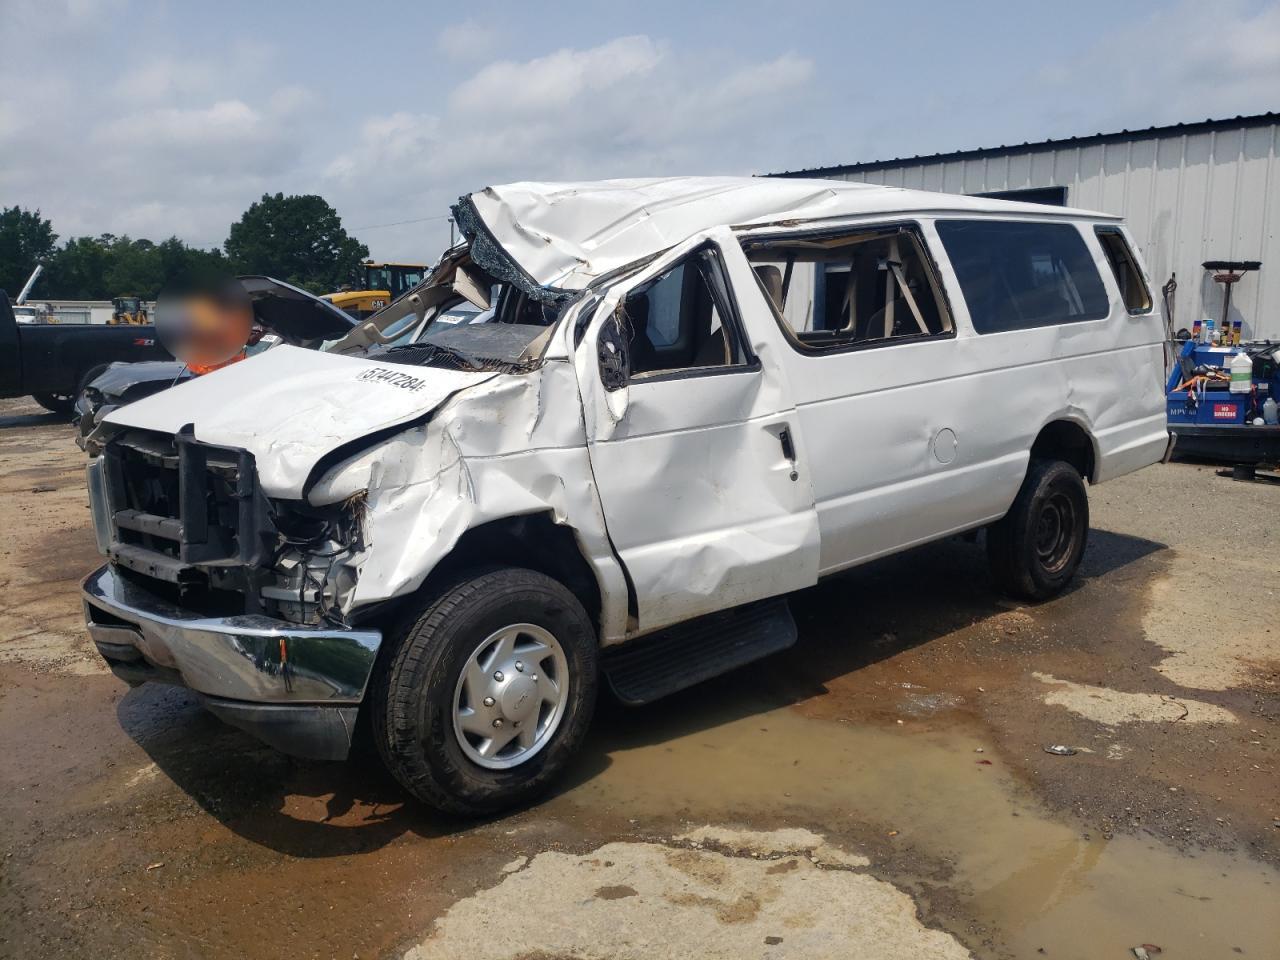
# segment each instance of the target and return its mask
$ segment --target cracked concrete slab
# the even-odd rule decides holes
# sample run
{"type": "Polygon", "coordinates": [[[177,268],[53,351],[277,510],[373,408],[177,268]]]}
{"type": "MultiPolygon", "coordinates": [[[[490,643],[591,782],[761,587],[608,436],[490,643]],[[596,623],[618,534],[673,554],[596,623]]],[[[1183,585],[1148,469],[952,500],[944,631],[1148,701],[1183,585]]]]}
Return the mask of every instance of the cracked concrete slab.
{"type": "Polygon", "coordinates": [[[1222,707],[1194,700],[1151,693],[1130,693],[1099,686],[1086,685],[1058,679],[1048,674],[1034,672],[1033,677],[1052,687],[1042,698],[1046,704],[1062,706],[1082,717],[1109,726],[1133,722],[1161,723],[1171,722],[1223,724],[1237,722],[1235,715],[1222,707]]]}
{"type": "MultiPolygon", "coordinates": [[[[756,956],[890,960],[913,956],[958,960],[971,956],[950,934],[924,927],[908,894],[869,875],[817,865],[805,854],[824,849],[834,862],[836,849],[807,829],[760,832],[704,827],[676,839],[685,842],[712,842],[741,850],[740,856],[655,842],[612,842],[581,856],[551,851],[535,855],[525,868],[507,875],[496,885],[455,903],[437,922],[431,937],[409,951],[405,960],[512,960],[522,957],[732,958],[756,956]]],[[[866,864],[865,858],[847,856],[849,864],[866,864]]]]}

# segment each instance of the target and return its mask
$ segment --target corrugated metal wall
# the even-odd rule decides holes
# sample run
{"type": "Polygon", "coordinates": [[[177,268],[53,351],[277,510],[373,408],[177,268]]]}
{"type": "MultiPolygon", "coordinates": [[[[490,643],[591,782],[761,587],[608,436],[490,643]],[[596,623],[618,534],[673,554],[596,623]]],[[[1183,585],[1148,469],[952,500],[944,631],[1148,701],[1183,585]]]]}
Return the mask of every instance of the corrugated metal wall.
{"type": "Polygon", "coordinates": [[[1274,237],[1280,226],[1280,169],[1277,165],[1277,123],[1185,135],[1157,136],[1094,145],[1028,148],[1027,152],[935,162],[904,161],[901,165],[826,176],[898,186],[966,194],[1065,185],[1070,206],[1122,214],[1141,247],[1154,286],[1159,287],[1176,271],[1178,286],[1174,310],[1177,327],[1189,327],[1195,316],[1221,318],[1222,290],[1200,265],[1207,260],[1261,260],[1264,266],[1238,283],[1233,291],[1232,318],[1243,320],[1245,337],[1280,339],[1280,242],[1274,237]]]}

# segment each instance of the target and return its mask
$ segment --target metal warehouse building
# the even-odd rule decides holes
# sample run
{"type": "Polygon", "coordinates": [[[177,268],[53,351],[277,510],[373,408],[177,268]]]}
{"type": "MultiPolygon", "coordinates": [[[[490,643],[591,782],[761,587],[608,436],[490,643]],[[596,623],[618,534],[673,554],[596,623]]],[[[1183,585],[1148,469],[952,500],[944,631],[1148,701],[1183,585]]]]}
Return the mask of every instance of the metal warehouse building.
{"type": "Polygon", "coordinates": [[[1232,319],[1242,319],[1245,338],[1280,340],[1280,171],[1277,165],[1279,113],[1260,115],[941,154],[784,172],[777,176],[823,177],[913,188],[1059,204],[1123,215],[1142,250],[1153,285],[1158,288],[1176,273],[1175,326],[1189,328],[1195,316],[1221,318],[1222,288],[1202,266],[1204,261],[1262,261],[1261,271],[1248,273],[1232,290],[1232,319]]]}

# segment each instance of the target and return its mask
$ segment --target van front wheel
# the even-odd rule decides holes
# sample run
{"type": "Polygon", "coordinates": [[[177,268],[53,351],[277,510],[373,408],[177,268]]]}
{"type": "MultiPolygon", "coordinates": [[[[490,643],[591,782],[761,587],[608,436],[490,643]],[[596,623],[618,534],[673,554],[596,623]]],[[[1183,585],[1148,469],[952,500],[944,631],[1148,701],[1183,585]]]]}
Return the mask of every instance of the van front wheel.
{"type": "Polygon", "coordinates": [[[1075,574],[1084,553],[1089,526],[1088,500],[1083,479],[1074,467],[1062,461],[1032,459],[1018,495],[1006,516],[987,528],[987,550],[991,573],[998,588],[1011,595],[1030,600],[1044,600],[1059,594],[1075,574]]]}
{"type": "Polygon", "coordinates": [[[373,720],[377,745],[385,763],[400,783],[419,799],[448,812],[473,816],[486,814],[529,801],[547,787],[581,745],[593,712],[597,690],[598,643],[587,614],[573,594],[557,581],[528,569],[505,568],[467,575],[442,589],[387,640],[395,645],[373,691],[373,720]]]}

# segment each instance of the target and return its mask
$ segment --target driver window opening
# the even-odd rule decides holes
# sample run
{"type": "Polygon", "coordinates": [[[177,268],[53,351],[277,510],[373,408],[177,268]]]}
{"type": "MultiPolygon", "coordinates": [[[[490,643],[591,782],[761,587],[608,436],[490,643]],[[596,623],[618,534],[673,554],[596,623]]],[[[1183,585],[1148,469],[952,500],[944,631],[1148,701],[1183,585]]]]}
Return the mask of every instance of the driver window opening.
{"type": "Polygon", "coordinates": [[[867,230],[836,236],[746,242],[744,250],[767,302],[800,347],[810,350],[884,344],[952,334],[952,321],[918,235],[909,227],[867,230]]]}
{"type": "Polygon", "coordinates": [[[623,302],[621,312],[629,329],[629,367],[631,377],[679,370],[735,366],[746,364],[745,354],[733,323],[724,324],[722,316],[728,309],[716,265],[709,255],[704,252],[688,257],[628,295],[623,302]]]}

